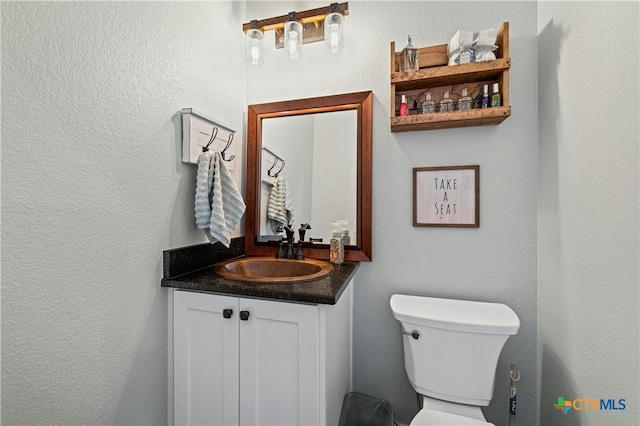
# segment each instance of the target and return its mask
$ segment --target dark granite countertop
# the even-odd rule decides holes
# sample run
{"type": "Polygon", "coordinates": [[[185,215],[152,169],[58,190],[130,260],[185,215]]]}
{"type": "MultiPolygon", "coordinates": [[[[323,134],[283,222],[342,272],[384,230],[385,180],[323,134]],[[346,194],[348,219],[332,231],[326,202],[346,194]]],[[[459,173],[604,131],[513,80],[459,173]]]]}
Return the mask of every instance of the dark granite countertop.
{"type": "Polygon", "coordinates": [[[244,297],[258,298],[314,304],[335,304],[358,268],[359,262],[346,261],[341,265],[333,265],[333,271],[325,277],[313,281],[294,283],[260,283],[239,281],[228,279],[219,275],[214,272],[214,264],[239,256],[238,242],[235,238],[230,249],[212,248],[212,244],[207,244],[165,251],[164,256],[164,277],[161,282],[161,286],[188,290],[232,295],[244,297]],[[190,260],[184,261],[185,255],[190,260]]]}

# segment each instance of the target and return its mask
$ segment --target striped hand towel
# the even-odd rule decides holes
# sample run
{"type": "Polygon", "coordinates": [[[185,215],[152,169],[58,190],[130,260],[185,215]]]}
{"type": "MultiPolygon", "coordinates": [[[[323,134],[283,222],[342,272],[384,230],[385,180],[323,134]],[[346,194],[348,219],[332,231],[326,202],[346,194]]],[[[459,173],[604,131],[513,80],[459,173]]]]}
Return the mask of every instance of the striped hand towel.
{"type": "Polygon", "coordinates": [[[246,207],[241,195],[223,161],[219,152],[204,152],[199,156],[195,199],[195,212],[196,224],[199,229],[204,229],[212,243],[221,242],[224,246],[229,247],[232,233],[245,211],[246,207]]]}
{"type": "Polygon", "coordinates": [[[274,234],[279,225],[293,225],[294,221],[293,209],[291,204],[290,195],[288,190],[286,178],[282,177],[278,177],[271,191],[267,207],[267,215],[269,220],[269,224],[274,234]]]}

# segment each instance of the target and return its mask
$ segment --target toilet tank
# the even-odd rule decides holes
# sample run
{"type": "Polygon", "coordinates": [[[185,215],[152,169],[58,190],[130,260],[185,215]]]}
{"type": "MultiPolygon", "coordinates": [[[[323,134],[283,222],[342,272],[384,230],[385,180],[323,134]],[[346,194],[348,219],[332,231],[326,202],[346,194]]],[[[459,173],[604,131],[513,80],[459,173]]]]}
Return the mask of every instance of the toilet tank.
{"type": "Polygon", "coordinates": [[[394,317],[402,323],[405,369],[408,377],[415,390],[420,394],[450,402],[480,406],[487,406],[492,399],[497,362],[502,349],[509,336],[517,333],[520,325],[519,319],[513,310],[504,304],[415,296],[395,294],[391,297],[390,304],[394,317]],[[413,335],[415,331],[419,336],[416,340],[413,335]]]}

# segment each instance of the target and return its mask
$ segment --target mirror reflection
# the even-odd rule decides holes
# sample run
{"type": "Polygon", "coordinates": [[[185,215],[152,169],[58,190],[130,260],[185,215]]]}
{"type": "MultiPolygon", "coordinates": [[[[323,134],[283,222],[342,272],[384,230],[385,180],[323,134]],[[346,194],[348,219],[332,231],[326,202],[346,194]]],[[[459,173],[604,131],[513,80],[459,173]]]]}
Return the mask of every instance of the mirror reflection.
{"type": "Polygon", "coordinates": [[[282,226],[288,224],[297,229],[305,223],[310,227],[305,233],[305,242],[328,243],[333,235],[337,234],[349,245],[357,240],[357,143],[357,110],[349,110],[290,116],[266,118],[262,120],[261,178],[260,193],[260,241],[278,240],[282,235],[282,226]]]}
{"type": "Polygon", "coordinates": [[[291,224],[296,243],[300,238],[300,226],[308,224],[302,243],[305,258],[318,259],[329,259],[329,242],[338,233],[345,244],[344,260],[371,261],[371,169],[372,91],[343,94],[249,105],[247,117],[247,137],[245,254],[249,256],[275,256],[278,249],[278,240],[284,236],[279,228],[291,224]]]}

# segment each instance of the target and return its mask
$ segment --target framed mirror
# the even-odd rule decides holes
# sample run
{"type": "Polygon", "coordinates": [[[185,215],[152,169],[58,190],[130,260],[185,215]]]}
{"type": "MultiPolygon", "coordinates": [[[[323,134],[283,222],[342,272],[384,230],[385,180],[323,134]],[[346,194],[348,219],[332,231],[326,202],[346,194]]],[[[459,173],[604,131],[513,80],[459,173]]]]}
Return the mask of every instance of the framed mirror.
{"type": "Polygon", "coordinates": [[[275,256],[278,244],[283,235],[279,227],[286,221],[293,225],[297,243],[301,224],[308,224],[303,243],[303,250],[306,258],[329,259],[329,241],[337,231],[345,241],[345,260],[371,261],[371,165],[372,143],[372,91],[251,105],[248,108],[247,140],[245,254],[255,256],[275,256]]]}

